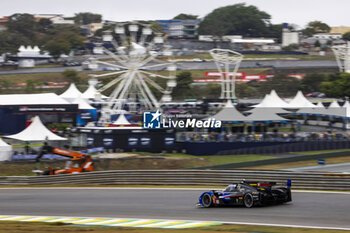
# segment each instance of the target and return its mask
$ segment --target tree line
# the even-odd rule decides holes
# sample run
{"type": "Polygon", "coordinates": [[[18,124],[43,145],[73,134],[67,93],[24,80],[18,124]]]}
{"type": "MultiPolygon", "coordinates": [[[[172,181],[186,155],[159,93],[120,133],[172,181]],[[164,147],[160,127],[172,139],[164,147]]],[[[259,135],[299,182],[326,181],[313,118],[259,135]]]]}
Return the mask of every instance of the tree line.
{"type": "Polygon", "coordinates": [[[79,26],[95,22],[101,22],[102,16],[98,14],[88,13],[78,13],[72,18],[76,24],[72,25],[54,25],[50,19],[44,18],[37,20],[33,15],[25,13],[17,13],[8,17],[8,21],[6,25],[7,30],[0,32],[0,54],[5,53],[16,53],[21,45],[37,45],[42,49],[48,51],[52,56],[56,58],[63,54],[67,54],[72,50],[84,49],[84,41],[85,39],[83,31],[79,26]]]}
{"type": "MultiPolygon", "coordinates": [[[[283,74],[278,74],[273,77],[268,79],[264,82],[251,81],[247,83],[236,83],[236,94],[238,98],[260,98],[269,93],[273,89],[277,91],[283,97],[293,97],[299,89],[305,94],[316,92],[322,92],[328,97],[341,98],[350,97],[350,74],[346,73],[332,73],[328,74],[314,73],[309,73],[304,78],[300,79],[283,74]]],[[[191,85],[193,82],[191,72],[186,71],[178,74],[177,77],[177,86],[173,92],[173,98],[179,100],[187,98],[194,98],[201,99],[202,97],[209,98],[218,98],[220,95],[221,89],[219,84],[208,84],[204,86],[195,86],[191,85]]]]}

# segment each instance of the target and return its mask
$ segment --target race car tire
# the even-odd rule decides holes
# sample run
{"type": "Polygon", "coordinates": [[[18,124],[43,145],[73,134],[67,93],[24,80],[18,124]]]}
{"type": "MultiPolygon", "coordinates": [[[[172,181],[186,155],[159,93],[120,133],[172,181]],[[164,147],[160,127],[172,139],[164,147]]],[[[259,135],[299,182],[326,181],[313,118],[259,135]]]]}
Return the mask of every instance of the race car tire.
{"type": "Polygon", "coordinates": [[[246,193],[243,198],[243,202],[245,206],[245,207],[249,208],[253,207],[254,203],[254,201],[253,197],[251,193],[246,193]]]}
{"type": "Polygon", "coordinates": [[[213,203],[211,195],[208,193],[204,193],[206,194],[203,194],[201,199],[202,203],[202,206],[206,208],[211,207],[213,203]]]}

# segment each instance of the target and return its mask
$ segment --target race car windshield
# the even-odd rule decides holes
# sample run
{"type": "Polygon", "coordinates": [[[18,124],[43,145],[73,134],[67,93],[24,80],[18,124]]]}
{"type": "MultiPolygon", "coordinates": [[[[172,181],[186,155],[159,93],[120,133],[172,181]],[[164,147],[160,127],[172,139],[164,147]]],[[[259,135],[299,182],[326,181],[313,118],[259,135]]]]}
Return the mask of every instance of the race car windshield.
{"type": "Polygon", "coordinates": [[[227,186],[224,190],[224,192],[234,192],[232,191],[236,190],[237,185],[231,185],[227,186]]]}

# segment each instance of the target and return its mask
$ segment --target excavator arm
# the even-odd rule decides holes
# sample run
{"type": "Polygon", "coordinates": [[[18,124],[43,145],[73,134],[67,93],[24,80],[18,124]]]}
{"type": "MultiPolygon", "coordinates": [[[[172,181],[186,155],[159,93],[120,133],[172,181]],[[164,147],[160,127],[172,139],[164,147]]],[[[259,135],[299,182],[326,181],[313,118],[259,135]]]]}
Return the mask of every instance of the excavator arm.
{"type": "MultiPolygon", "coordinates": [[[[39,167],[40,161],[40,160],[44,154],[55,154],[66,157],[73,161],[80,160],[81,164],[79,168],[71,168],[63,170],[60,170],[60,173],[76,173],[88,171],[93,171],[93,164],[90,155],[68,150],[55,147],[49,146],[45,143],[45,145],[41,148],[39,153],[37,157],[36,158],[36,171],[40,171],[39,167]]],[[[50,174],[56,174],[54,170],[50,168],[51,172],[48,173],[50,174]]]]}

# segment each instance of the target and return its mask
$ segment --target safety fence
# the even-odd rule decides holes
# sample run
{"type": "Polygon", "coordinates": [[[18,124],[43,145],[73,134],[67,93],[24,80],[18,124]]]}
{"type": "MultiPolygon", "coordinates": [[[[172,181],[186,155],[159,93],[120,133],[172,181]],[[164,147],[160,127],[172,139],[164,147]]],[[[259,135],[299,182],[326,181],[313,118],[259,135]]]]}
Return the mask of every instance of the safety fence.
{"type": "Polygon", "coordinates": [[[0,185],[191,185],[195,186],[202,185],[226,185],[232,183],[239,182],[244,179],[247,181],[273,181],[279,184],[285,184],[288,179],[292,179],[293,187],[298,189],[327,190],[350,190],[350,174],[336,173],[293,172],[287,171],[230,170],[120,170],[116,171],[104,171],[74,174],[69,174],[50,176],[22,177],[0,177],[0,185]]]}

